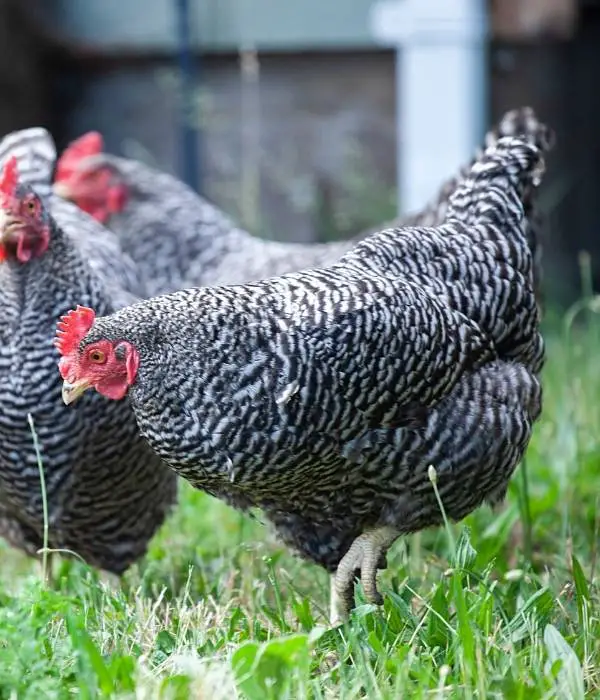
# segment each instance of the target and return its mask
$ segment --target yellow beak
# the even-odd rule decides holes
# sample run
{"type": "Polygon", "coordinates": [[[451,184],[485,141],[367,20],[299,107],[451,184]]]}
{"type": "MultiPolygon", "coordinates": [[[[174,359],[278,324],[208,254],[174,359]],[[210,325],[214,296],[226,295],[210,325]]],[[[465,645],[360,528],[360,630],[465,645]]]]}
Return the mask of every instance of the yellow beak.
{"type": "Polygon", "coordinates": [[[18,238],[25,225],[22,219],[11,214],[2,209],[0,211],[0,242],[4,243],[13,242],[18,238]]]}
{"type": "Polygon", "coordinates": [[[65,380],[64,379],[61,393],[63,402],[68,405],[75,401],[87,390],[92,387],[91,383],[85,380],[81,380],[74,383],[70,383],[65,380]]]}

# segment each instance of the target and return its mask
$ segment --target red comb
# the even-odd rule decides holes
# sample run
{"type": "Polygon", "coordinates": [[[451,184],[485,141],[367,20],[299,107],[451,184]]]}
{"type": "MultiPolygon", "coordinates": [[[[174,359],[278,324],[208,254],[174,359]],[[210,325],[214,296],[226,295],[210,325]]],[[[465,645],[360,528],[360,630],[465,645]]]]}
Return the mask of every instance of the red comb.
{"type": "Polygon", "coordinates": [[[17,160],[15,156],[9,158],[4,167],[0,179],[0,192],[6,196],[12,196],[16,188],[18,180],[18,169],[17,160]]]}
{"type": "Polygon", "coordinates": [[[65,315],[61,317],[57,325],[57,330],[54,343],[60,354],[64,356],[75,350],[80,342],[93,325],[95,318],[95,313],[93,309],[77,305],[76,309],[70,311],[65,315]]]}
{"type": "Polygon", "coordinates": [[[57,162],[55,179],[58,180],[69,176],[81,160],[93,155],[97,155],[103,152],[104,147],[103,138],[99,131],[91,131],[86,133],[71,143],[63,152],[57,162]]]}

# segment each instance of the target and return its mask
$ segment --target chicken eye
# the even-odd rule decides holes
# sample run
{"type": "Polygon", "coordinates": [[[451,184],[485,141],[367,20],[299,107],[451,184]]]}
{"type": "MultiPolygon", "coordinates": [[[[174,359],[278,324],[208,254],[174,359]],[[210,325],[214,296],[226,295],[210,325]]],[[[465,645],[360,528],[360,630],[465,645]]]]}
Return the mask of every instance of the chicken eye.
{"type": "Polygon", "coordinates": [[[25,202],[25,207],[28,213],[32,214],[36,212],[36,205],[34,200],[31,199],[25,202]]]}
{"type": "Polygon", "coordinates": [[[98,364],[102,364],[106,361],[106,357],[105,353],[100,350],[93,350],[89,356],[89,360],[94,363],[98,364]]]}

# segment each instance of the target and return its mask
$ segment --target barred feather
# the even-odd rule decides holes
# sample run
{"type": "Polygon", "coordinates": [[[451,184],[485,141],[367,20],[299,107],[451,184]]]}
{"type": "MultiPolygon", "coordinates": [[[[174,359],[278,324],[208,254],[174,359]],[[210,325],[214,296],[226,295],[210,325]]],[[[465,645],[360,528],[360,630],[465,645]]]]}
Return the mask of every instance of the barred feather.
{"type": "Polygon", "coordinates": [[[328,268],[314,269],[238,286],[191,289],[147,300],[98,319],[81,344],[80,353],[98,340],[128,341],[139,351],[140,369],[129,393],[141,432],[161,457],[192,484],[240,508],[262,507],[288,545],[333,571],[351,542],[366,529],[388,524],[405,533],[440,523],[441,514],[426,471],[433,463],[448,517],[459,520],[485,501],[495,503],[503,498],[510,478],[524,452],[541,409],[541,390],[538,378],[544,354],[532,276],[532,258],[525,232],[523,196],[538,184],[544,170],[540,150],[523,138],[501,138],[473,167],[450,198],[446,223],[436,228],[390,228],[366,239],[328,268]]]}

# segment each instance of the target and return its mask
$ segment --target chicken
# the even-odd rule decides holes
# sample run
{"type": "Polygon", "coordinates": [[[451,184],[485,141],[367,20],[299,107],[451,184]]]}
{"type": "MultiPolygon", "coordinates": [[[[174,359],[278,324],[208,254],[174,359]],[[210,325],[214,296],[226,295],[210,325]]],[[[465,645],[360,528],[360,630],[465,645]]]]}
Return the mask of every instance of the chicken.
{"type": "MultiPolygon", "coordinates": [[[[103,140],[99,132],[89,132],[70,145],[58,160],[54,188],[57,194],[71,200],[116,232],[124,248],[137,263],[152,296],[192,285],[236,284],[286,273],[308,267],[332,264],[370,232],[364,232],[355,240],[309,245],[283,243],[259,239],[236,227],[226,215],[172,176],[157,171],[137,161],[125,159],[103,153],[103,140]]],[[[551,133],[538,120],[533,111],[528,107],[507,112],[498,125],[486,135],[486,144],[492,146],[499,137],[521,133],[533,136],[537,145],[545,149],[550,145],[551,133]]],[[[444,183],[436,197],[421,212],[396,220],[393,225],[438,225],[443,223],[449,197],[470,168],[469,163],[453,178],[444,183]]],[[[536,212],[531,212],[530,197],[524,196],[525,213],[532,218],[532,230],[539,229],[536,212]]],[[[536,287],[540,274],[536,267],[536,287]]],[[[475,158],[480,158],[483,151],[478,151],[475,158]]]]}
{"type": "Polygon", "coordinates": [[[97,132],[88,132],[63,153],[57,165],[54,193],[72,201],[116,232],[124,249],[138,264],[151,295],[174,291],[187,286],[237,283],[294,270],[309,265],[321,265],[339,258],[353,245],[346,241],[323,244],[301,244],[267,241],[256,237],[236,226],[226,214],[173,176],[156,170],[140,162],[102,153],[102,136],[97,132]]]}
{"type": "Polygon", "coordinates": [[[62,318],[57,329],[64,402],[70,404],[91,388],[114,400],[129,396],[141,432],[158,454],[191,484],[239,508],[261,507],[287,545],[332,573],[332,623],[346,619],[352,605],[354,571],[359,570],[367,601],[382,602],[376,586],[376,569],[386,567],[386,551],[398,536],[443,522],[429,475],[434,464],[438,489],[448,517],[458,521],[484,502],[495,504],[503,499],[511,476],[525,450],[541,408],[540,372],[545,354],[532,282],[532,258],[524,231],[523,194],[539,184],[543,171],[542,152],[525,138],[501,138],[472,169],[450,199],[446,224],[436,228],[389,229],[367,238],[333,265],[241,285],[189,289],[143,301],[104,317],[81,305],[62,318]]]}
{"type": "Polygon", "coordinates": [[[31,414],[41,451],[47,495],[50,548],[74,551],[89,563],[116,575],[121,573],[145,552],[148,543],[176,499],[176,476],[139,435],[135,418],[127,402],[116,403],[91,394],[81,412],[66,411],[61,400],[61,381],[55,367],[59,357],[52,343],[58,318],[80,300],[108,313],[135,301],[145,293],[132,261],[122,252],[114,235],[73,205],[51,194],[52,172],[56,156],[54,144],[45,129],[32,128],[8,135],[0,144],[0,162],[4,165],[0,179],[0,462],[0,533],[13,545],[33,555],[42,547],[44,529],[42,496],[36,452],[27,416],[31,414]]]}

